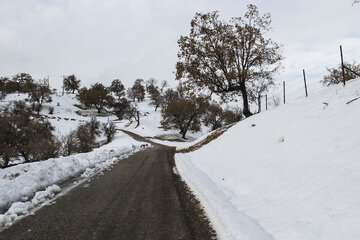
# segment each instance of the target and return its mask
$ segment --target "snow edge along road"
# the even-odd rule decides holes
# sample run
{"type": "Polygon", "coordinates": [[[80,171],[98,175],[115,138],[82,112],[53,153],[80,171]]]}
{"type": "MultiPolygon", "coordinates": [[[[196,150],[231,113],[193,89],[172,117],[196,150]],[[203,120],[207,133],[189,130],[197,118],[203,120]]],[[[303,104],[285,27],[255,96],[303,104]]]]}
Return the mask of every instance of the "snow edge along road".
{"type": "Polygon", "coordinates": [[[220,240],[242,240],[244,239],[269,240],[275,239],[253,219],[237,209],[225,195],[221,189],[203,172],[195,166],[189,161],[189,157],[185,154],[176,154],[175,163],[176,161],[176,171],[191,189],[195,195],[197,199],[199,199],[215,229],[220,240]]]}

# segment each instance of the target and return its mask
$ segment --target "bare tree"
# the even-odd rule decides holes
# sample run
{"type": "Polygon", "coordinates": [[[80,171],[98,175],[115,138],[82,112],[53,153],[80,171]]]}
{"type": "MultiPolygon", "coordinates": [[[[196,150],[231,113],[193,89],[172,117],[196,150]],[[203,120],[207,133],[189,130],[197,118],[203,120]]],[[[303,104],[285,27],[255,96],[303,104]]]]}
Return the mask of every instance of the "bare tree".
{"type": "Polygon", "coordinates": [[[178,42],[179,46],[178,59],[176,77],[179,80],[184,80],[185,84],[190,85],[189,89],[199,92],[203,92],[206,89],[221,96],[225,100],[232,99],[234,96],[241,95],[243,100],[243,113],[247,117],[252,115],[249,105],[249,95],[252,95],[254,90],[252,86],[258,81],[262,81],[265,86],[269,86],[273,84],[272,74],[278,70],[282,58],[280,54],[280,46],[265,35],[270,31],[271,18],[269,14],[261,15],[255,5],[250,4],[244,16],[233,18],[228,22],[221,20],[218,12],[212,12],[204,14],[197,13],[191,23],[191,30],[189,36],[182,36],[178,42]]]}
{"type": "Polygon", "coordinates": [[[29,91],[29,94],[30,100],[33,104],[33,110],[35,110],[39,116],[40,111],[44,102],[50,102],[51,100],[51,91],[48,85],[46,80],[42,80],[44,81],[40,81],[37,83],[32,83],[29,91]]]}
{"type": "Polygon", "coordinates": [[[136,129],[140,124],[140,112],[137,108],[136,104],[132,103],[130,103],[125,110],[124,117],[124,118],[128,120],[130,124],[134,121],[137,123],[135,127],[136,129]]]}
{"type": "Polygon", "coordinates": [[[165,89],[168,85],[168,82],[165,80],[163,80],[160,85],[160,92],[163,93],[165,89]]]}
{"type": "Polygon", "coordinates": [[[164,98],[163,97],[159,89],[157,87],[153,89],[150,94],[151,102],[149,103],[155,107],[155,112],[159,108],[162,103],[164,98]]]}

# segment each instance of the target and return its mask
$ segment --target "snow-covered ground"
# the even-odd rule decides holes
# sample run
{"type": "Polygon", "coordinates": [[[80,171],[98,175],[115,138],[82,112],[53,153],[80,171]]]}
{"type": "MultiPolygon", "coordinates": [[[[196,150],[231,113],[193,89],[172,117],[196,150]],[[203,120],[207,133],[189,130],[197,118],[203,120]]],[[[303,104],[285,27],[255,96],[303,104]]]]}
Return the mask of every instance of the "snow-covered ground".
{"type": "MultiPolygon", "coordinates": [[[[75,104],[79,104],[79,102],[74,94],[66,94],[63,96],[55,94],[51,94],[52,102],[48,103],[44,103],[42,109],[41,114],[47,116],[54,118],[54,119],[48,118],[49,121],[55,129],[54,132],[55,135],[60,138],[67,135],[72,131],[76,129],[82,122],[89,121],[91,117],[83,117],[77,114],[76,111],[81,110],[73,105],[75,104]],[[49,114],[49,108],[51,107],[55,108],[53,114],[49,114]]],[[[0,102],[0,107],[5,107],[15,101],[24,101],[29,96],[26,94],[20,94],[14,93],[12,94],[8,94],[5,99],[0,102]]],[[[106,122],[108,118],[100,117],[96,119],[102,122],[106,122]]]]}
{"type": "MultiPolygon", "coordinates": [[[[146,97],[144,102],[137,103],[137,106],[141,114],[140,123],[139,127],[135,128],[136,122],[129,126],[128,125],[129,122],[126,120],[120,121],[122,122],[117,123],[117,127],[125,129],[145,137],[165,136],[181,138],[178,130],[170,129],[172,130],[164,130],[161,126],[161,119],[162,121],[161,112],[161,107],[159,107],[156,112],[154,106],[150,105],[150,98],[146,97]]],[[[190,131],[188,132],[187,137],[190,142],[205,134],[210,130],[203,125],[201,131],[195,133],[190,131]]]]}
{"type": "MultiPolygon", "coordinates": [[[[77,111],[86,112],[94,112],[96,115],[96,109],[88,110],[82,110],[74,105],[81,105],[75,94],[64,94],[66,95],[51,94],[52,102],[43,104],[43,108],[41,114],[53,118],[48,118],[49,122],[55,127],[54,134],[60,138],[67,135],[72,131],[76,130],[79,125],[86,121],[90,121],[91,116],[82,116],[77,113],[77,111]],[[51,107],[55,108],[53,114],[49,114],[49,108],[51,107]]],[[[161,128],[161,108],[159,107],[156,112],[153,105],[150,105],[151,100],[147,96],[144,102],[137,103],[137,106],[141,114],[140,123],[139,127],[135,128],[137,122],[133,122],[130,126],[128,120],[116,121],[117,127],[125,129],[146,137],[151,137],[167,135],[180,138],[179,131],[177,130],[165,130],[161,128]]],[[[25,100],[28,96],[27,94],[19,94],[15,93],[13,94],[8,94],[0,103],[0,109],[15,101],[25,100]]],[[[190,131],[187,135],[189,142],[207,133],[209,129],[203,126],[200,132],[194,133],[190,131]]],[[[116,116],[112,115],[105,117],[97,116],[97,120],[102,123],[106,123],[110,120],[117,120],[116,116]]]]}
{"type": "Polygon", "coordinates": [[[81,175],[83,177],[87,178],[102,170],[107,168],[129,154],[139,150],[143,143],[134,140],[125,134],[119,133],[111,143],[96,149],[91,152],[78,154],[66,157],[61,157],[44,161],[18,165],[4,169],[0,169],[0,210],[8,209],[4,214],[0,214],[0,228],[9,225],[20,217],[29,213],[30,210],[38,206],[59,192],[60,188],[56,185],[73,177],[81,175]]]}
{"type": "MultiPolygon", "coordinates": [[[[254,116],[239,123],[219,138],[195,152],[176,155],[176,163],[180,174],[195,192],[205,207],[221,239],[250,239],[261,240],[265,239],[286,240],[336,240],[340,239],[355,240],[360,239],[360,133],[360,99],[349,104],[347,102],[360,96],[360,78],[347,83],[345,88],[340,85],[311,91],[309,98],[300,97],[288,99],[288,103],[266,112],[254,116]]],[[[299,93],[304,91],[300,88],[299,93]]]]}

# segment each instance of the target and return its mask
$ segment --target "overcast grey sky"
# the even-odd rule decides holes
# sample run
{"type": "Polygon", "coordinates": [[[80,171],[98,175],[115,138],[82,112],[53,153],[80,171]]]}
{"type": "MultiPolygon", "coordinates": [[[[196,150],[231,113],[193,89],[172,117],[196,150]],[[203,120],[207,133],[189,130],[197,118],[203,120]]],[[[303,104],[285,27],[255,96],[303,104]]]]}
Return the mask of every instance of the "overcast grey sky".
{"type": "Polygon", "coordinates": [[[195,12],[219,10],[224,17],[241,16],[248,3],[256,3],[262,12],[270,12],[273,20],[272,38],[283,45],[283,53],[285,57],[282,70],[277,78],[294,81],[301,79],[301,69],[306,68],[312,81],[318,81],[327,66],[333,66],[339,63],[338,45],[343,44],[346,60],[360,60],[360,5],[352,7],[352,0],[303,0],[299,1],[279,0],[259,0],[253,1],[231,0],[133,0],[127,1],[110,0],[0,0],[0,75],[11,75],[18,72],[28,72],[37,78],[49,75],[53,84],[59,86],[63,74],[75,73],[84,82],[89,84],[98,81],[108,83],[115,78],[119,78],[129,85],[137,78],[146,78],[154,77],[160,80],[173,80],[176,60],[178,38],[189,31],[189,23],[195,12]]]}

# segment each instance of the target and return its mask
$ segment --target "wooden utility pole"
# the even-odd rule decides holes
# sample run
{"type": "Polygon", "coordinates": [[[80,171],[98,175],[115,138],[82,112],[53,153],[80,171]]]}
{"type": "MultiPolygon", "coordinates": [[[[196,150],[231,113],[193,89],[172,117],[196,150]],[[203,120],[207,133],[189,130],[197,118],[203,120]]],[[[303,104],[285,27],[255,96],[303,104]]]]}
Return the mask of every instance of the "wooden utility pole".
{"type": "Polygon", "coordinates": [[[306,97],[308,97],[308,93],[307,86],[306,76],[305,69],[303,69],[303,75],[304,81],[305,93],[306,97]]]}
{"type": "Polygon", "coordinates": [[[283,81],[283,103],[286,104],[286,92],[285,85],[285,81],[283,81]]]}
{"type": "Polygon", "coordinates": [[[343,81],[343,82],[344,87],[346,83],[345,74],[345,70],[343,56],[343,52],[342,47],[340,44],[340,48],[341,62],[342,71],[343,81]]]}

